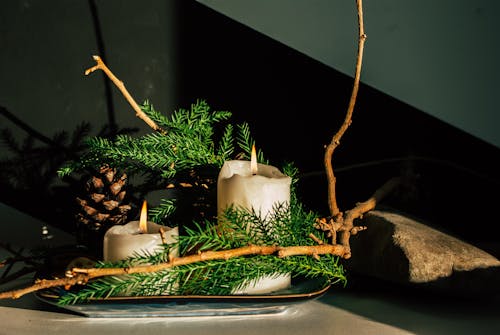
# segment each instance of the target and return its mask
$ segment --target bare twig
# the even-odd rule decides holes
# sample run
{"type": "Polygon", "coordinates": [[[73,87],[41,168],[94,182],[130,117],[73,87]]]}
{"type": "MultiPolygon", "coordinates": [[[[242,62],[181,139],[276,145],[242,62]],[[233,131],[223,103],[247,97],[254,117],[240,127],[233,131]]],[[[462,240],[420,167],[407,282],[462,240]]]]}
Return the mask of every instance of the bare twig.
{"type": "Polygon", "coordinates": [[[67,277],[49,280],[47,279],[36,280],[34,284],[28,287],[23,288],[16,290],[9,291],[0,293],[0,299],[17,299],[27,294],[48,288],[62,286],[66,287],[70,287],[74,285],[81,285],[85,284],[87,280],[87,276],[83,275],[80,275],[72,277],[67,277]]]}
{"type": "Polygon", "coordinates": [[[365,213],[373,209],[376,205],[385,195],[393,190],[400,183],[399,178],[391,179],[369,199],[365,202],[359,203],[354,208],[343,213],[339,208],[336,197],[336,179],[332,165],[332,159],[333,153],[340,143],[342,137],[352,123],[352,116],[359,89],[360,78],[364,48],[364,44],[367,37],[364,30],[363,11],[362,0],[356,0],[357,5],[359,34],[358,37],[358,48],[355,72],[354,83],[345,119],[340,128],[334,136],[329,144],[325,149],[324,163],[328,184],[328,203],[330,211],[330,218],[324,218],[318,219],[316,226],[320,229],[328,232],[332,244],[337,244],[337,233],[339,233],[339,244],[345,247],[344,258],[349,259],[351,256],[349,240],[351,235],[354,235],[361,231],[367,228],[353,225],[355,219],[360,217],[365,213]]]}
{"type": "Polygon", "coordinates": [[[141,119],[149,126],[155,131],[165,133],[165,131],[160,127],[142,111],[138,104],[137,104],[128,91],[122,81],[119,80],[110,70],[102,60],[100,56],[94,55],[93,58],[96,61],[97,65],[87,69],[84,74],[87,75],[97,70],[102,70],[112,81],[118,88],[132,107],[136,113],[136,116],[141,119]]]}
{"type": "Polygon", "coordinates": [[[151,273],[169,269],[173,267],[190,264],[203,261],[216,260],[226,260],[233,257],[237,257],[253,255],[270,255],[274,254],[278,257],[287,257],[297,255],[308,255],[315,256],[323,254],[331,254],[343,257],[345,249],[342,245],[332,245],[325,244],[314,246],[293,246],[289,247],[271,246],[261,246],[251,245],[244,247],[234,249],[217,251],[207,251],[192,255],[177,258],[173,258],[167,262],[153,265],[143,265],[124,268],[75,268],[68,272],[66,278],[48,279],[44,279],[38,280],[31,286],[24,288],[0,293],[0,299],[16,299],[26,294],[47,288],[63,286],[68,288],[74,285],[84,285],[90,280],[95,278],[107,276],[115,276],[142,273],[151,273]]]}
{"type": "Polygon", "coordinates": [[[315,235],[312,233],[308,235],[310,236],[309,237],[313,240],[319,245],[321,245],[325,243],[315,235]]]}
{"type": "Polygon", "coordinates": [[[367,37],[364,31],[363,15],[362,0],[357,0],[358,22],[359,32],[358,49],[356,65],[354,82],[346,116],[343,123],[337,133],[333,137],[330,143],[325,150],[324,162],[328,183],[328,202],[331,216],[335,218],[342,214],[338,206],[336,198],[336,179],[333,171],[332,162],[332,156],[334,151],[340,144],[340,140],[343,135],[352,122],[352,116],[359,88],[360,76],[361,72],[364,44],[367,37]]]}
{"type": "Polygon", "coordinates": [[[318,218],[315,225],[315,228],[328,232],[328,237],[331,237],[331,244],[334,245],[337,243],[337,232],[339,235],[339,245],[343,245],[344,249],[343,258],[347,259],[351,257],[351,253],[349,241],[351,235],[355,235],[359,232],[364,230],[368,227],[362,226],[354,226],[354,220],[362,217],[366,213],[375,208],[377,204],[397,187],[401,184],[401,177],[394,177],[381,186],[369,199],[363,202],[357,203],[355,207],[345,212],[345,216],[341,216],[326,218],[318,218]]]}
{"type": "Polygon", "coordinates": [[[357,204],[353,209],[346,211],[339,237],[339,243],[345,247],[346,251],[344,257],[347,259],[351,257],[351,254],[349,240],[351,235],[356,235],[359,231],[367,229],[366,227],[360,226],[354,226],[354,220],[362,217],[366,213],[374,209],[377,204],[397,187],[400,183],[400,177],[395,177],[388,181],[380,188],[367,200],[357,204]]]}

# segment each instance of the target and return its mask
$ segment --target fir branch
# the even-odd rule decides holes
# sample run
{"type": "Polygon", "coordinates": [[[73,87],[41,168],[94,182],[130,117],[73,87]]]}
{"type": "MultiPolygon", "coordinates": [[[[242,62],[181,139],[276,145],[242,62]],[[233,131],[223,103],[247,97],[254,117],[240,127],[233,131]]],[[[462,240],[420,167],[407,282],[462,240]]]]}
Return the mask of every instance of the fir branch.
{"type": "Polygon", "coordinates": [[[245,154],[244,158],[249,159],[250,159],[250,155],[251,149],[255,142],[251,139],[250,132],[249,124],[245,122],[237,125],[238,129],[237,143],[242,150],[243,148],[243,150],[245,154]]]}
{"type": "Polygon", "coordinates": [[[228,240],[228,233],[220,234],[220,230],[217,224],[206,221],[203,226],[195,222],[193,228],[186,227],[186,235],[179,236],[179,250],[180,254],[187,255],[208,250],[220,250],[231,249],[237,241],[235,241],[230,238],[228,240]]]}
{"type": "Polygon", "coordinates": [[[339,262],[339,258],[330,254],[323,254],[320,261],[312,257],[302,255],[293,257],[281,258],[282,262],[289,263],[289,267],[292,267],[296,276],[302,276],[308,278],[324,277],[328,280],[330,284],[334,284],[338,283],[347,284],[347,279],[342,266],[339,262]]]}
{"type": "Polygon", "coordinates": [[[175,203],[175,199],[162,199],[160,204],[150,209],[148,213],[150,217],[150,220],[154,222],[163,222],[165,218],[169,217],[175,210],[176,208],[175,203]]]}
{"type": "Polygon", "coordinates": [[[197,102],[191,105],[191,110],[181,109],[173,112],[169,120],[165,115],[164,115],[155,110],[152,104],[147,99],[141,107],[141,110],[162,127],[170,131],[197,136],[201,139],[209,140],[213,133],[213,125],[219,122],[231,118],[232,113],[224,111],[211,111],[209,105],[203,100],[197,100],[197,102]]]}
{"type": "MultiPolygon", "coordinates": [[[[243,151],[239,158],[249,160],[251,159],[250,154],[251,154],[252,146],[255,145],[255,141],[252,138],[250,132],[250,128],[248,123],[245,122],[237,125],[238,129],[237,140],[238,145],[243,151]]],[[[261,148],[257,147],[257,161],[261,163],[267,164],[268,162],[264,157],[263,152],[261,148]]]]}
{"type": "Polygon", "coordinates": [[[182,109],[173,113],[170,120],[156,111],[149,102],[144,103],[143,110],[169,131],[168,133],[153,133],[137,138],[133,138],[127,135],[119,135],[114,140],[100,137],[91,137],[86,142],[89,151],[82,156],[78,162],[70,162],[58,171],[60,176],[64,176],[76,171],[89,167],[107,163],[116,167],[126,168],[128,172],[159,173],[166,178],[172,178],[177,172],[199,166],[214,165],[220,167],[227,160],[234,150],[231,143],[232,127],[227,127],[219,146],[219,152],[215,152],[214,136],[216,123],[225,120],[232,115],[228,112],[211,112],[205,101],[198,101],[189,111],[182,109]]]}
{"type": "Polygon", "coordinates": [[[58,299],[58,304],[63,305],[79,303],[88,301],[92,299],[105,299],[114,296],[126,295],[129,296],[151,296],[174,292],[175,278],[169,276],[169,270],[150,273],[139,273],[131,275],[105,277],[94,281],[89,282],[86,286],[76,291],[71,291],[64,294],[58,299]]]}
{"type": "Polygon", "coordinates": [[[220,260],[198,263],[194,266],[186,266],[178,268],[181,270],[189,268],[189,273],[179,282],[179,294],[216,295],[230,295],[234,290],[243,288],[264,275],[274,275],[288,273],[293,269],[290,267],[283,267],[280,259],[273,256],[266,256],[262,255],[253,257],[239,257],[226,260],[220,260]]]}
{"type": "Polygon", "coordinates": [[[233,125],[229,124],[225,127],[225,129],[221,139],[219,143],[219,147],[217,151],[217,156],[218,156],[220,160],[225,160],[223,161],[230,159],[234,152],[233,135],[234,129],[233,125]]]}
{"type": "Polygon", "coordinates": [[[161,127],[167,129],[171,130],[170,129],[172,126],[171,122],[162,114],[159,111],[155,110],[153,105],[151,104],[149,100],[145,100],[141,106],[140,107],[143,112],[151,119],[161,127]]]}

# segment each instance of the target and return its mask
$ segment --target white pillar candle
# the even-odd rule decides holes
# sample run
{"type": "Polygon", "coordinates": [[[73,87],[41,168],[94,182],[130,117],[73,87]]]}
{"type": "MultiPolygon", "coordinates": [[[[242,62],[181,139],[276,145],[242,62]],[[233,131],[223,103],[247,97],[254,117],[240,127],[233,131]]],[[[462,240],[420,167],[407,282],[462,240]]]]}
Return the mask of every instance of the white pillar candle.
{"type": "Polygon", "coordinates": [[[218,215],[222,215],[225,210],[230,206],[245,208],[249,210],[254,210],[261,218],[265,219],[274,213],[273,208],[280,204],[288,204],[290,200],[290,192],[291,178],[285,175],[274,166],[262,164],[257,164],[257,173],[253,174],[251,170],[251,161],[233,160],[225,162],[219,174],[217,188],[217,193],[218,215]]]}
{"type": "Polygon", "coordinates": [[[154,254],[162,250],[163,241],[160,232],[161,227],[165,230],[164,235],[166,243],[172,243],[176,242],[178,234],[178,227],[172,228],[160,225],[150,221],[147,222],[147,232],[142,232],[140,228],[140,221],[132,221],[124,225],[117,225],[110,228],[104,235],[104,240],[103,255],[104,261],[118,261],[139,255],[154,254]]]}
{"type": "MultiPolygon", "coordinates": [[[[114,262],[126,259],[130,257],[153,255],[163,250],[162,244],[168,244],[177,242],[178,232],[178,227],[174,228],[163,226],[147,220],[147,205],[144,200],[139,221],[132,221],[124,225],[116,225],[107,230],[104,236],[103,247],[103,260],[114,262]]],[[[121,296],[130,296],[130,289],[120,293],[121,296]]],[[[176,249],[170,251],[174,257],[178,257],[178,250],[176,249]]],[[[164,290],[161,294],[167,295],[170,294],[172,288],[164,290]]],[[[172,287],[175,289],[177,284],[172,287]]]]}
{"type": "MultiPolygon", "coordinates": [[[[225,162],[219,174],[217,188],[217,203],[219,217],[221,217],[226,209],[230,206],[245,208],[248,210],[253,210],[263,219],[268,219],[274,212],[274,208],[279,205],[290,203],[290,192],[291,178],[285,175],[274,166],[262,164],[256,164],[254,154],[252,154],[253,161],[248,161],[234,160],[225,162]],[[252,169],[252,165],[257,167],[256,171],[252,169]]],[[[268,293],[289,287],[291,284],[291,274],[278,275],[264,276],[240,290],[233,292],[235,294],[263,294],[268,293]]]]}

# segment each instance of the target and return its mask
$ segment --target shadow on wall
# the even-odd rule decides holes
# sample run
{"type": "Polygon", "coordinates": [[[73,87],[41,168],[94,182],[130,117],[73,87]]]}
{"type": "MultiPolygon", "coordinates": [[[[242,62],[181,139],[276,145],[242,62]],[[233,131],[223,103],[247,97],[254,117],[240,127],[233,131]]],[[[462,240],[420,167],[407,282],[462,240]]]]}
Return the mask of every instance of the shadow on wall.
{"type": "MultiPolygon", "coordinates": [[[[197,98],[206,98],[212,105],[232,111],[236,119],[248,121],[257,144],[277,167],[285,161],[294,161],[304,177],[300,186],[304,201],[311,208],[327,213],[326,192],[326,181],[323,174],[324,145],[328,143],[343,121],[352,89],[353,79],[206,7],[192,2],[183,2],[179,8],[180,16],[184,18],[179,24],[180,93],[184,105],[197,98]]],[[[411,182],[398,194],[386,200],[390,204],[409,211],[471,240],[491,238],[472,226],[493,225],[492,212],[483,209],[493,208],[500,198],[498,194],[489,192],[500,185],[497,173],[500,167],[500,149],[493,146],[381,92],[362,84],[360,89],[351,127],[347,131],[333,157],[334,166],[337,170],[337,187],[341,210],[349,209],[358,201],[365,200],[390,177],[403,174],[411,177],[411,182]]]]}
{"type": "MultiPolygon", "coordinates": [[[[344,118],[351,92],[353,79],[194,1],[176,1],[178,31],[176,56],[178,60],[177,87],[179,107],[185,108],[198,99],[205,99],[214,109],[232,111],[234,122],[247,121],[258,146],[274,166],[280,166],[285,162],[294,162],[303,176],[299,189],[306,205],[327,215],[326,198],[326,181],[323,174],[324,147],[339,128],[344,118]]],[[[415,178],[404,194],[388,199],[389,204],[405,209],[467,237],[475,239],[489,238],[471,230],[471,223],[483,226],[493,225],[491,212],[483,209],[493,207],[500,200],[498,193],[490,194],[500,183],[497,173],[500,167],[500,153],[498,149],[370,87],[361,85],[352,124],[334,155],[334,167],[337,171],[339,203],[341,210],[349,209],[355,202],[365,200],[388,179],[403,172],[415,178]]],[[[67,229],[67,222],[73,215],[67,208],[73,189],[65,188],[63,194],[64,204],[49,191],[42,197],[26,189],[15,199],[2,191],[2,201],[48,221],[53,215],[54,207],[61,211],[55,224],[67,229]]],[[[6,180],[2,171],[2,185],[13,187],[11,180],[6,180]]]]}

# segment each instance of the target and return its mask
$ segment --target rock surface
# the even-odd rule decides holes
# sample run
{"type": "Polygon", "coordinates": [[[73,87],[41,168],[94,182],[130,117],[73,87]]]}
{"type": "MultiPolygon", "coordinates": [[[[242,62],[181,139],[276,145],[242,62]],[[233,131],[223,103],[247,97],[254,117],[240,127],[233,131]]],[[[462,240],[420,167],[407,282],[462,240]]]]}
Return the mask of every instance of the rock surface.
{"type": "Polygon", "coordinates": [[[415,219],[400,213],[388,211],[374,210],[365,215],[361,224],[366,225],[368,229],[351,238],[352,257],[344,263],[347,270],[360,274],[374,277],[392,282],[460,291],[466,290],[473,292],[492,289],[499,291],[497,283],[500,279],[500,262],[496,257],[477,247],[451,235],[433,228],[415,219]]]}

